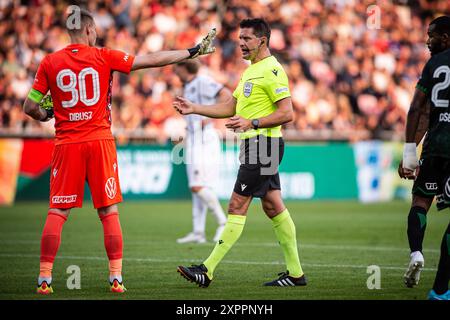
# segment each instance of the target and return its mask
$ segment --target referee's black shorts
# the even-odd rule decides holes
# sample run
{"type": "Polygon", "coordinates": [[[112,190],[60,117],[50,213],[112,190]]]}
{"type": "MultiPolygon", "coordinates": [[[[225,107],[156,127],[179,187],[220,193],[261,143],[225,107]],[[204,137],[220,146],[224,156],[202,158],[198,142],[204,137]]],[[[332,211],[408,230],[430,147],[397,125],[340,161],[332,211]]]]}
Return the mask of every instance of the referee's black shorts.
{"type": "Polygon", "coordinates": [[[278,170],[279,165],[283,157],[284,151],[284,140],[280,137],[272,138],[261,135],[251,138],[242,140],[240,148],[240,165],[236,182],[233,191],[240,195],[263,198],[269,190],[281,190],[280,180],[278,170]]]}

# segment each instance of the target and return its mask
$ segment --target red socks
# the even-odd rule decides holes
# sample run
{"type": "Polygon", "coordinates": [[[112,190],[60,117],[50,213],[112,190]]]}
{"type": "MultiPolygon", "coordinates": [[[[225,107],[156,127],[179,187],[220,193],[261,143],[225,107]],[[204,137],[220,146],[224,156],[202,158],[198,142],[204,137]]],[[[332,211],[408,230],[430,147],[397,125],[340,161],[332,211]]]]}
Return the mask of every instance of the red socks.
{"type": "MultiPolygon", "coordinates": [[[[42,235],[41,242],[40,273],[40,277],[51,277],[53,263],[61,241],[62,228],[67,218],[66,216],[53,212],[48,212],[48,214],[42,235]]],[[[123,241],[121,228],[119,220],[118,213],[116,212],[103,215],[99,215],[101,221],[103,226],[104,236],[104,243],[107,254],[110,261],[109,265],[110,275],[120,275],[122,267],[123,241]]]]}
{"type": "Polygon", "coordinates": [[[61,241],[61,237],[62,229],[63,225],[67,219],[67,217],[63,215],[53,212],[48,212],[48,214],[43,231],[41,239],[41,246],[40,269],[40,277],[51,277],[53,263],[61,241]]]}
{"type": "Polygon", "coordinates": [[[105,215],[99,215],[100,218],[103,225],[104,237],[104,242],[107,255],[110,261],[109,265],[110,271],[110,275],[120,275],[122,267],[123,241],[122,234],[118,213],[114,212],[115,213],[109,213],[105,215]]]}

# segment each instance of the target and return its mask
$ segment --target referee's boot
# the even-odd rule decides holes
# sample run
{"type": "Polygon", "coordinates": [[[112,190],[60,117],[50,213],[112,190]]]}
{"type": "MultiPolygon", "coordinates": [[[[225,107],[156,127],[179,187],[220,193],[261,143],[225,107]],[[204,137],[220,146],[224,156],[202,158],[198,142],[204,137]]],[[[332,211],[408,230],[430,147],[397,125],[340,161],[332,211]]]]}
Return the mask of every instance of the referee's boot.
{"type": "Polygon", "coordinates": [[[296,278],[289,276],[289,272],[287,271],[285,272],[279,273],[279,278],[274,280],[270,282],[264,283],[264,286],[277,286],[281,287],[294,286],[306,286],[307,284],[307,280],[304,274],[300,277],[296,278]]]}
{"type": "Polygon", "coordinates": [[[184,278],[191,282],[193,282],[204,288],[208,287],[212,280],[208,277],[207,272],[208,271],[205,265],[201,264],[202,265],[192,265],[191,267],[179,266],[177,270],[184,278]]]}

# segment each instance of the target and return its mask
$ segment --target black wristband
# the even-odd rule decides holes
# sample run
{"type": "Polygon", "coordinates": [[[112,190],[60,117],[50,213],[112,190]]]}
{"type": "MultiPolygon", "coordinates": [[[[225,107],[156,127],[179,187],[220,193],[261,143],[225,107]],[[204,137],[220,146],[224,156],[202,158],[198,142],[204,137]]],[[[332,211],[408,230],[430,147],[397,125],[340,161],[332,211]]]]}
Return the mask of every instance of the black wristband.
{"type": "Polygon", "coordinates": [[[187,49],[190,55],[189,58],[191,58],[199,52],[200,48],[200,44],[198,44],[198,45],[192,48],[187,49]]]}

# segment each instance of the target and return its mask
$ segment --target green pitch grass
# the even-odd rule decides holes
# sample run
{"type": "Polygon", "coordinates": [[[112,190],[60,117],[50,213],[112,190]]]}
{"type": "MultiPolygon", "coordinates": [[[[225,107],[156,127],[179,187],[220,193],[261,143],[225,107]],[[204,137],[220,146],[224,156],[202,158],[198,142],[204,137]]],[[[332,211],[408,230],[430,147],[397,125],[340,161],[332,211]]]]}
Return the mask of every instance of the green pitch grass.
{"type": "Polygon", "coordinates": [[[175,300],[196,299],[285,299],[424,299],[432,285],[439,256],[440,240],[449,220],[448,211],[438,212],[433,208],[428,215],[428,223],[424,245],[426,264],[419,286],[413,289],[406,288],[401,280],[409,259],[409,254],[406,233],[406,222],[409,206],[405,201],[366,205],[355,202],[289,202],[288,207],[296,224],[301,262],[309,281],[307,287],[283,288],[263,287],[261,283],[277,278],[277,273],[285,270],[282,253],[276,241],[270,222],[261,211],[259,201],[254,201],[250,208],[246,226],[240,239],[216,270],[215,278],[208,289],[200,288],[182,278],[176,271],[178,264],[188,265],[200,262],[208,256],[214,245],[211,241],[216,226],[212,218],[208,216],[207,235],[210,242],[202,245],[177,244],[175,240],[191,230],[190,201],[153,202],[126,202],[120,206],[122,227],[124,235],[124,282],[129,291],[122,295],[109,294],[108,278],[108,263],[103,245],[102,226],[91,204],[86,202],[84,209],[74,209],[64,227],[61,246],[54,265],[53,284],[55,292],[51,297],[41,297],[34,294],[39,266],[40,238],[46,215],[46,203],[19,203],[12,207],[0,207],[0,273],[5,284],[0,292],[0,299],[167,299],[175,300]],[[78,265],[81,271],[81,290],[69,290],[66,285],[68,277],[67,268],[72,265],[78,265]],[[374,264],[381,268],[381,289],[368,290],[366,283],[369,275],[366,268],[374,264]]]}

